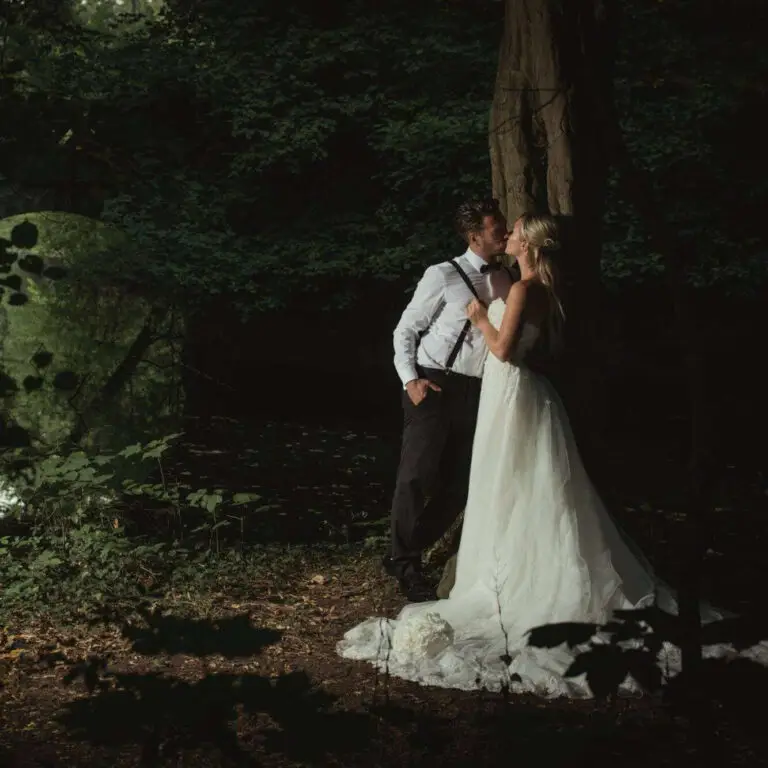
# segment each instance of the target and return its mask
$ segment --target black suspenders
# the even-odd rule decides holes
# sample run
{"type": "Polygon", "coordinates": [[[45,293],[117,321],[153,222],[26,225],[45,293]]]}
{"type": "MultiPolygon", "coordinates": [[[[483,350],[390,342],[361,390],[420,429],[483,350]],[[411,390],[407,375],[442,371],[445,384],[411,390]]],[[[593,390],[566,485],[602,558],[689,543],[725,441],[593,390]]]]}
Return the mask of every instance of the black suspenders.
{"type": "MultiPolygon", "coordinates": [[[[471,326],[471,321],[467,320],[461,331],[459,336],[446,362],[445,367],[446,372],[450,373],[453,365],[460,351],[466,336],[471,326]]],[[[449,262],[454,268],[477,300],[482,302],[474,286],[464,271],[455,259],[449,262]]],[[[505,266],[504,267],[513,283],[514,277],[509,267],[505,266]]]]}
{"type": "MultiPolygon", "coordinates": [[[[446,362],[445,367],[446,372],[450,372],[460,351],[466,336],[471,326],[471,321],[467,320],[464,325],[456,342],[446,362]]],[[[455,259],[448,262],[453,266],[474,296],[480,301],[481,300],[474,286],[464,271],[455,259]]]]}

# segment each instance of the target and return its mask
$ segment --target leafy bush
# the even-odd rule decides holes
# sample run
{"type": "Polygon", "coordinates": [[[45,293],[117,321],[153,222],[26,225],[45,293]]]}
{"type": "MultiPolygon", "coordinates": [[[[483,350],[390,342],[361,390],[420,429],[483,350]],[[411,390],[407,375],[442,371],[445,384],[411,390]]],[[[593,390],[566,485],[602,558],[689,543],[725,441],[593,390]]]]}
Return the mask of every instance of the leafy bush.
{"type": "MultiPolygon", "coordinates": [[[[134,606],[156,588],[165,590],[180,578],[189,586],[201,559],[205,560],[217,540],[218,529],[229,522],[216,517],[224,502],[236,505],[257,500],[250,494],[229,495],[220,490],[195,489],[190,486],[147,482],[147,462],[156,464],[181,434],[173,434],[144,445],[131,445],[113,454],[89,454],[80,450],[65,455],[51,454],[26,462],[16,475],[15,503],[9,505],[0,525],[17,529],[0,539],[0,606],[6,611],[59,612],[89,616],[109,608],[134,606]],[[188,549],[171,540],[149,541],[146,537],[129,535],[127,529],[133,510],[129,501],[135,498],[141,504],[158,503],[179,513],[193,507],[207,511],[212,520],[197,528],[209,532],[208,543],[188,549]]],[[[14,454],[17,464],[26,452],[17,450],[14,454]]]]}

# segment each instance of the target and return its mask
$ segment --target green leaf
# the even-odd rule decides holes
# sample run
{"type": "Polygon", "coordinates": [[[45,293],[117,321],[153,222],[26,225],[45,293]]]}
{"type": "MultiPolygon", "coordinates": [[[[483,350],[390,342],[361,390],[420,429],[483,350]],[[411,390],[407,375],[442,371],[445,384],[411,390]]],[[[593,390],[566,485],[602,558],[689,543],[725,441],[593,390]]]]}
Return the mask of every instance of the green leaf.
{"type": "Polygon", "coordinates": [[[147,450],[142,454],[144,459],[156,458],[160,458],[162,455],[169,447],[167,444],[160,443],[159,445],[155,445],[147,450]]]}
{"type": "Polygon", "coordinates": [[[208,531],[211,527],[209,523],[202,523],[202,524],[194,528],[190,531],[191,534],[203,532],[208,531]]]}
{"type": "Polygon", "coordinates": [[[96,471],[95,468],[89,465],[89,466],[83,468],[78,474],[77,478],[78,482],[83,483],[92,483],[96,475],[96,471]]]}
{"type": "Polygon", "coordinates": [[[54,553],[49,550],[45,550],[36,557],[34,561],[30,564],[32,568],[39,567],[45,568],[48,567],[52,567],[61,564],[61,559],[57,557],[54,553]]]}
{"type": "Polygon", "coordinates": [[[35,247],[38,241],[38,228],[28,220],[15,226],[11,233],[11,241],[13,245],[18,248],[23,248],[27,249],[35,247]]]}
{"type": "Polygon", "coordinates": [[[90,459],[84,451],[77,451],[70,454],[62,465],[62,469],[71,470],[79,470],[90,465],[90,459]]]}
{"type": "Polygon", "coordinates": [[[237,506],[246,504],[257,501],[262,497],[258,494],[250,493],[237,493],[233,495],[232,506],[237,506]]]}

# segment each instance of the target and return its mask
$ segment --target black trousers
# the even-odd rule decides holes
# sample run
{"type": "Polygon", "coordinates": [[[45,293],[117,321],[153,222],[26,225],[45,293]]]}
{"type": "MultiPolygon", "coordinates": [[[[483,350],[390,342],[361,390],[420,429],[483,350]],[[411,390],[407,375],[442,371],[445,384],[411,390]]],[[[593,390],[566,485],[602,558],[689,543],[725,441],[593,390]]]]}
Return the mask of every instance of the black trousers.
{"type": "Polygon", "coordinates": [[[416,407],[403,391],[404,427],[401,454],[391,512],[391,552],[395,574],[401,577],[411,571],[420,569],[422,553],[445,533],[463,509],[467,499],[472,449],[482,381],[478,378],[432,369],[419,370],[419,376],[435,382],[441,388],[440,392],[429,389],[425,399],[416,407]]]}

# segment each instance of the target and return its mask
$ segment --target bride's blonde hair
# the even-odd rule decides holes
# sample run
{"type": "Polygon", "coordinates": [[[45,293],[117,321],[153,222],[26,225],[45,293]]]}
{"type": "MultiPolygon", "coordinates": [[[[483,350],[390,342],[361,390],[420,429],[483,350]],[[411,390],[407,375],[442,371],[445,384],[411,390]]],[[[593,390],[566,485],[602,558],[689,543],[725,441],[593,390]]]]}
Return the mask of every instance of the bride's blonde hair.
{"type": "Polygon", "coordinates": [[[520,226],[520,241],[529,244],[527,253],[530,266],[534,272],[538,281],[544,286],[549,295],[549,332],[550,346],[553,352],[559,349],[565,315],[563,304],[559,294],[559,281],[552,254],[560,249],[559,228],[555,219],[550,214],[533,214],[525,213],[519,218],[520,226]]]}

